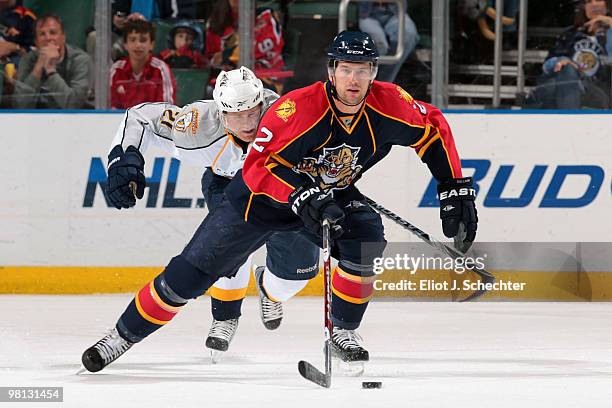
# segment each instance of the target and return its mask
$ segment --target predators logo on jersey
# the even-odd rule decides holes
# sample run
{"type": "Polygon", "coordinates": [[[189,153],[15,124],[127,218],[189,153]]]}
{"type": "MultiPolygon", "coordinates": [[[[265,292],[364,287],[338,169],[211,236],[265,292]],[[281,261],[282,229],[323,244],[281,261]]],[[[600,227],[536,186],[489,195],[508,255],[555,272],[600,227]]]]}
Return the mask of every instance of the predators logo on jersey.
{"type": "Polygon", "coordinates": [[[276,115],[285,122],[287,122],[289,117],[296,113],[296,103],[290,99],[285,99],[275,110],[276,115]]]}
{"type": "Polygon", "coordinates": [[[357,164],[360,147],[354,147],[344,144],[340,146],[332,148],[324,148],[322,154],[317,158],[305,158],[296,166],[295,170],[309,175],[323,190],[336,189],[342,189],[348,187],[353,181],[361,170],[362,166],[357,164]]]}
{"type": "Polygon", "coordinates": [[[199,115],[197,109],[192,109],[192,110],[179,116],[174,123],[174,127],[177,131],[185,133],[189,128],[193,132],[191,133],[196,134],[198,126],[198,119],[199,115]]]}

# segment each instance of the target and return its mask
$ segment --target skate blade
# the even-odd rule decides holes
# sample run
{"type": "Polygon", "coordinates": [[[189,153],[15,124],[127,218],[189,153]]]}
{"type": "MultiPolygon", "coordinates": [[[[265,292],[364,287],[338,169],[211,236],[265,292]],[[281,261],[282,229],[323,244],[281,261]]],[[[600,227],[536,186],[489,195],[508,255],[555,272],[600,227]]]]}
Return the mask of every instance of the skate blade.
{"type": "Polygon", "coordinates": [[[332,361],[334,372],[347,377],[355,377],[362,376],[365,371],[365,362],[361,361],[351,362],[347,362],[343,361],[339,358],[334,357],[332,361]]]}
{"type": "Polygon", "coordinates": [[[88,373],[88,371],[85,367],[81,366],[81,368],[74,374],[76,375],[80,375],[86,373],[88,373]]]}
{"type": "Polygon", "coordinates": [[[222,360],[225,354],[225,352],[211,349],[210,352],[211,358],[211,362],[212,364],[216,364],[222,360]]]}
{"type": "Polygon", "coordinates": [[[344,372],[346,376],[356,377],[361,376],[364,374],[365,368],[365,363],[360,361],[358,362],[341,362],[341,367],[344,372]]]}

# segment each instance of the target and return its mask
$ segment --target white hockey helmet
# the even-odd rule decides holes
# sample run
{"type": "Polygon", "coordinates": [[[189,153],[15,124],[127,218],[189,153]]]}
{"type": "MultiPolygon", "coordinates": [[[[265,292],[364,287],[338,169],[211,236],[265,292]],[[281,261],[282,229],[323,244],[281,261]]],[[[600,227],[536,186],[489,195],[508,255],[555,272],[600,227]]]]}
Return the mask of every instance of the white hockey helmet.
{"type": "Polygon", "coordinates": [[[264,90],[262,82],[250,69],[243,66],[238,69],[227,71],[222,71],[217,77],[215,87],[213,93],[213,98],[221,112],[241,112],[252,108],[263,102],[264,98],[264,90]]]}

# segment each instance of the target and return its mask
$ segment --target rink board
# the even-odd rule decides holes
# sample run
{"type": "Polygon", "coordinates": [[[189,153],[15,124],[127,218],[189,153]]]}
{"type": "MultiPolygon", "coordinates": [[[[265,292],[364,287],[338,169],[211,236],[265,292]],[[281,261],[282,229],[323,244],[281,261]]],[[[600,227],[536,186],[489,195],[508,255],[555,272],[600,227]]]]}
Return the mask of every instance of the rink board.
{"type": "MultiPolygon", "coordinates": [[[[147,282],[153,279],[163,268],[157,267],[1,267],[0,294],[81,294],[104,293],[135,293],[147,282]]],[[[540,271],[493,271],[498,281],[522,284],[521,288],[516,290],[492,289],[482,299],[494,300],[605,301],[612,300],[612,272],[562,272],[540,271]]],[[[418,298],[422,299],[455,300],[466,298],[472,292],[462,289],[461,282],[467,279],[477,282],[477,278],[472,274],[457,277],[446,271],[423,271],[419,277],[406,277],[403,271],[386,271],[383,282],[392,283],[414,281],[416,290],[404,290],[383,288],[376,290],[373,299],[391,298],[395,300],[418,298]],[[437,285],[446,287],[448,289],[424,286],[420,288],[421,281],[433,281],[437,285]],[[457,285],[458,290],[453,290],[453,284],[457,285]]],[[[323,294],[323,283],[322,274],[318,274],[298,295],[302,296],[317,296],[323,294]]],[[[258,295],[252,277],[246,293],[250,296],[258,295]]]]}
{"type": "MultiPolygon", "coordinates": [[[[117,211],[106,203],[101,187],[105,178],[106,154],[122,114],[2,113],[0,117],[4,153],[0,171],[3,176],[0,208],[0,293],[81,293],[132,292],[160,271],[170,258],[180,251],[206,214],[201,198],[200,179],[202,169],[184,166],[163,152],[151,150],[145,154],[149,187],[135,209],[117,211]]],[[[448,114],[466,175],[473,175],[478,182],[479,240],[494,242],[589,242],[612,241],[610,218],[611,180],[609,130],[612,126],[612,115],[448,114]]],[[[410,149],[395,148],[386,160],[366,174],[359,184],[363,192],[435,236],[442,236],[431,178],[426,167],[410,149]]],[[[518,270],[507,269],[499,275],[514,276],[526,281],[535,290],[509,294],[500,292],[491,297],[537,299],[610,299],[612,286],[608,281],[610,263],[605,259],[589,270],[578,272],[557,272],[544,269],[518,270]]],[[[402,229],[385,221],[387,240],[392,241],[415,240],[402,229]]],[[[320,281],[312,281],[303,293],[309,294],[321,293],[320,281]]],[[[423,296],[444,297],[448,295],[429,292],[423,296]]],[[[422,296],[417,290],[407,296],[422,296]]]]}

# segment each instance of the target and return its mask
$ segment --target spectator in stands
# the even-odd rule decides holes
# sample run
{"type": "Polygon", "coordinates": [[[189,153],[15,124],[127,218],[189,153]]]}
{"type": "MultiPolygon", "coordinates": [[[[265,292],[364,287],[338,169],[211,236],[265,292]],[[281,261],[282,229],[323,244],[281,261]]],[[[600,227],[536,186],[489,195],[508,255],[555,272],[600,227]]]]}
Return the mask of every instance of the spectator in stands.
{"type": "MultiPolygon", "coordinates": [[[[238,8],[239,0],[220,0],[215,4],[208,22],[206,36],[206,57],[210,65],[217,70],[231,70],[237,67],[239,55],[238,22],[238,8]]],[[[254,43],[255,73],[263,81],[265,86],[279,93],[282,89],[282,82],[276,78],[265,74],[261,70],[281,71],[284,67],[284,61],[282,55],[284,44],[282,28],[274,11],[268,8],[258,8],[256,12],[254,31],[254,43]]],[[[211,78],[216,78],[216,71],[211,72],[211,78]]]]}
{"type": "Polygon", "coordinates": [[[205,44],[206,56],[210,65],[218,69],[231,70],[231,67],[223,65],[223,61],[228,59],[226,55],[224,58],[223,51],[229,48],[233,51],[237,44],[238,16],[238,0],[218,0],[215,4],[210,17],[207,23],[206,36],[206,46],[205,44]]]}
{"type": "MultiPolygon", "coordinates": [[[[21,57],[31,50],[34,43],[35,34],[34,29],[36,17],[30,9],[17,4],[16,0],[0,0],[0,63],[12,65],[10,69],[12,74],[19,63],[21,57]]],[[[6,75],[11,78],[11,75],[6,75]]]]}
{"type": "Polygon", "coordinates": [[[609,6],[606,0],[581,0],[577,7],[574,26],[568,29],[559,36],[543,65],[543,73],[538,82],[538,86],[529,98],[527,107],[537,107],[547,109],[578,109],[583,106],[595,108],[610,108],[610,72],[608,57],[612,55],[612,18],[609,13],[609,6]]]}
{"type": "MultiPolygon", "coordinates": [[[[151,21],[158,19],[168,19],[181,18],[190,19],[201,18],[198,14],[198,4],[199,0],[112,0],[112,28],[113,34],[111,54],[113,61],[127,55],[122,43],[123,29],[129,20],[141,19],[151,21]]],[[[95,31],[92,26],[87,35],[87,42],[86,46],[88,54],[93,58],[95,57],[96,36],[95,31]]]]}
{"type": "MultiPolygon", "coordinates": [[[[507,19],[509,24],[503,24],[504,36],[507,33],[516,33],[518,26],[517,21],[517,17],[519,6],[519,0],[505,0],[503,9],[503,16],[507,19]]],[[[495,0],[489,0],[489,7],[495,8],[495,0]]]]}
{"type": "Polygon", "coordinates": [[[174,78],[167,64],[155,57],[151,53],[154,47],[155,28],[150,22],[143,20],[131,20],[126,24],[123,35],[124,45],[129,55],[112,64],[110,77],[111,85],[111,107],[117,109],[126,109],[143,102],[166,102],[175,104],[176,94],[176,87],[174,78]]]}
{"type": "Polygon", "coordinates": [[[201,52],[203,41],[203,33],[199,26],[188,21],[183,20],[176,23],[170,31],[168,41],[169,48],[163,50],[160,54],[160,58],[172,68],[204,68],[206,64],[206,60],[201,52]]]}
{"type": "Polygon", "coordinates": [[[45,15],[35,23],[35,40],[36,50],[29,53],[22,57],[18,69],[15,87],[15,106],[21,108],[82,108],[86,98],[92,70],[90,58],[85,52],[66,43],[63,23],[57,15],[45,15]]]}
{"type": "Polygon", "coordinates": [[[133,16],[135,12],[141,15],[145,20],[150,21],[157,19],[169,19],[173,18],[192,19],[198,18],[197,11],[197,6],[198,0],[113,0],[112,8],[114,15],[133,16]]]}
{"type": "Polygon", "coordinates": [[[194,18],[195,12],[194,0],[113,0],[112,6],[113,18],[113,34],[112,59],[116,60],[127,55],[127,51],[123,47],[123,43],[122,39],[125,26],[130,20],[142,20],[151,21],[159,19],[190,18],[194,18]],[[191,4],[186,11],[183,4],[191,4]]]}
{"type": "MultiPolygon", "coordinates": [[[[147,20],[144,15],[137,11],[129,13],[129,14],[122,11],[117,11],[113,13],[112,22],[112,36],[111,57],[113,61],[115,61],[123,57],[127,56],[127,52],[124,47],[123,36],[123,31],[127,23],[134,20],[147,20]]],[[[88,34],[88,40],[87,44],[88,54],[89,52],[93,59],[95,55],[95,44],[96,42],[95,31],[88,34]]]]}
{"type": "MultiPolygon", "coordinates": [[[[494,23],[497,14],[496,5],[496,0],[458,0],[457,9],[460,16],[465,17],[473,21],[477,21],[481,34],[487,39],[491,41],[495,40],[494,23]]],[[[517,16],[519,5],[519,0],[504,0],[502,19],[502,23],[504,34],[509,33],[514,34],[517,30],[517,16]]],[[[461,24],[461,29],[463,28],[463,24],[461,24]]],[[[516,41],[515,37],[513,40],[516,41]]]]}
{"type": "MultiPolygon", "coordinates": [[[[380,55],[395,54],[397,49],[399,32],[399,14],[397,4],[387,3],[365,2],[360,4],[359,9],[359,27],[361,31],[367,32],[371,36],[377,47],[380,55]]],[[[379,64],[377,79],[388,82],[394,82],[395,79],[404,62],[415,48],[419,38],[415,24],[406,12],[405,14],[404,29],[404,51],[399,62],[394,64],[379,64]]],[[[403,0],[404,10],[408,9],[406,0],[403,0]]]]}

